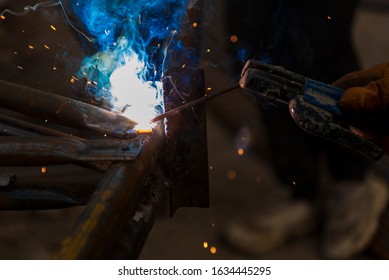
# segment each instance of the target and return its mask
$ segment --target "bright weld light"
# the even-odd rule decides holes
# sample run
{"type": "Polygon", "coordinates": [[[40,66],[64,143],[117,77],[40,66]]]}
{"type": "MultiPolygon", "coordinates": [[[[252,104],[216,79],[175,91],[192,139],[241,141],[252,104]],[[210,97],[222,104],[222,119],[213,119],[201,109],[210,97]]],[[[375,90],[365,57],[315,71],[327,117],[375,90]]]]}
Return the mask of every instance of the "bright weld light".
{"type": "Polygon", "coordinates": [[[124,109],[123,115],[137,122],[135,129],[143,133],[150,132],[153,125],[149,122],[158,114],[155,109],[156,104],[160,104],[161,103],[156,96],[161,87],[161,83],[157,84],[158,89],[152,86],[151,83],[142,81],[138,76],[144,66],[142,62],[138,60],[136,56],[132,56],[127,58],[125,65],[117,68],[110,77],[111,89],[111,93],[113,97],[112,103],[114,107],[120,110],[124,109]]]}

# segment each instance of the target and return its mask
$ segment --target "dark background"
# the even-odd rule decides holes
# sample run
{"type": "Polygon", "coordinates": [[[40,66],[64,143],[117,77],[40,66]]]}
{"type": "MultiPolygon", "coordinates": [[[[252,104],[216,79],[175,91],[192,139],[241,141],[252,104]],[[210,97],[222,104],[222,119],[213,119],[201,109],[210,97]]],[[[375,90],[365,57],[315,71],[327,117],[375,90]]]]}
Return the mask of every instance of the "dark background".
{"type": "MultiPolygon", "coordinates": [[[[225,224],[235,218],[254,216],[265,208],[284,203],[297,196],[314,201],[317,197],[317,176],[324,172],[318,164],[334,147],[301,133],[293,124],[284,108],[265,106],[257,99],[236,91],[208,104],[208,142],[210,174],[211,207],[207,209],[180,209],[173,218],[168,218],[168,208],[164,208],[152,231],[140,257],[146,259],[237,259],[254,257],[234,250],[220,240],[225,224]],[[217,248],[217,253],[213,255],[202,246],[204,241],[217,248]],[[236,153],[241,146],[246,150],[242,156],[236,153]],[[292,182],[298,183],[297,189],[292,182]]],[[[237,79],[243,60],[254,57],[273,64],[280,64],[293,71],[330,83],[345,73],[374,65],[389,59],[389,40],[387,36],[389,6],[383,1],[319,1],[241,1],[216,1],[208,1],[203,23],[206,27],[202,40],[200,65],[206,69],[206,88],[211,87],[214,92],[237,79]],[[230,41],[231,34],[239,38],[235,44],[230,41]]],[[[7,16],[6,20],[0,21],[0,78],[76,98],[82,97],[70,81],[77,70],[88,46],[68,27],[58,8],[49,8],[23,17],[7,16]]],[[[43,259],[48,258],[71,228],[82,207],[62,210],[26,212],[0,212],[0,259],[43,259]]],[[[317,235],[311,235],[288,243],[281,248],[261,257],[291,259],[320,258],[317,246],[317,235]]],[[[67,180],[69,171],[74,180],[97,181],[98,174],[70,166],[48,167],[47,173],[41,174],[40,167],[19,170],[2,168],[1,173],[19,173],[23,176],[35,176],[49,180],[51,176],[67,180]]],[[[340,177],[345,180],[363,175],[364,171],[371,168],[371,164],[342,150],[341,155],[336,151],[337,156],[329,166],[334,177],[340,177]],[[337,166],[350,167],[344,160],[353,164],[349,172],[337,166]]],[[[23,2],[31,5],[31,1],[12,1],[2,0],[0,7],[12,7],[19,10],[23,2]]]]}

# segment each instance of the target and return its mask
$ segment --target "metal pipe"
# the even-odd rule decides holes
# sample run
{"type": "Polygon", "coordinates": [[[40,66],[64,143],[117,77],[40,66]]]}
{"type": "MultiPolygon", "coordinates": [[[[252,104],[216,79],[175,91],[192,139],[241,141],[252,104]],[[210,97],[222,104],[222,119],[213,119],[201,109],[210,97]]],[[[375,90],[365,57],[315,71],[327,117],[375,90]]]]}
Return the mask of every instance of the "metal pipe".
{"type": "Polygon", "coordinates": [[[0,107],[24,113],[33,116],[53,119],[63,124],[75,127],[84,128],[101,133],[123,138],[127,138],[135,136],[133,129],[136,122],[121,115],[83,102],[24,86],[0,80],[0,107]]]}
{"type": "Polygon", "coordinates": [[[98,185],[94,194],[85,208],[80,218],[69,237],[65,238],[59,251],[53,257],[57,259],[105,259],[112,251],[125,226],[129,213],[133,213],[140,196],[145,187],[145,183],[155,164],[163,143],[163,127],[160,123],[153,131],[151,135],[147,136],[140,155],[134,161],[126,163],[117,163],[107,172],[105,176],[98,185]]]}
{"type": "Polygon", "coordinates": [[[0,166],[20,166],[46,164],[59,164],[76,162],[81,161],[87,162],[108,161],[127,161],[132,160],[138,156],[142,146],[139,138],[135,138],[126,140],[76,140],[69,137],[53,137],[47,136],[25,137],[3,136],[0,139],[0,166]]]}

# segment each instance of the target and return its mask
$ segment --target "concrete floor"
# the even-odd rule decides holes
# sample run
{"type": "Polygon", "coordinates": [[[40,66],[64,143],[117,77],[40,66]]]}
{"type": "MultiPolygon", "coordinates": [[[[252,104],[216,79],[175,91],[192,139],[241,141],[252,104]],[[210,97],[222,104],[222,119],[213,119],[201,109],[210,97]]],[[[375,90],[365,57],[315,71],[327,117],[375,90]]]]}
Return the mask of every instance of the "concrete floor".
{"type": "MultiPolygon", "coordinates": [[[[257,118],[255,106],[238,92],[227,94],[222,100],[213,100],[209,107],[208,132],[208,145],[209,155],[211,207],[204,209],[197,208],[179,209],[173,218],[168,217],[167,206],[163,209],[153,228],[140,256],[141,259],[245,259],[254,257],[233,250],[220,239],[225,224],[235,217],[251,215],[260,212],[263,207],[289,200],[290,190],[281,188],[272,170],[262,157],[255,156],[248,151],[241,156],[237,154],[236,138],[212,115],[212,108],[226,104],[240,104],[228,109],[230,114],[245,116],[241,122],[243,127],[261,127],[261,120],[257,118]],[[212,245],[217,248],[216,255],[209,252],[212,245]],[[204,249],[203,242],[208,242],[209,247],[204,249]]],[[[0,259],[47,259],[57,247],[60,241],[70,230],[81,208],[54,211],[12,212],[0,213],[0,259]]],[[[389,7],[377,10],[368,5],[363,5],[356,11],[353,33],[355,45],[362,67],[368,67],[389,59],[389,38],[386,33],[389,26],[389,7]]],[[[316,241],[312,236],[290,242],[283,247],[261,257],[272,259],[319,259],[316,241]]],[[[222,87],[229,78],[222,73],[216,73],[211,69],[205,69],[216,80],[208,79],[207,83],[216,89],[222,87]]],[[[261,129],[256,129],[252,138],[260,141],[262,149],[266,150],[266,138],[261,129]]],[[[61,168],[49,168],[46,175],[57,176],[63,172],[61,168]]],[[[55,80],[70,73],[66,71],[55,75],[50,84],[55,92],[55,80]]],[[[75,177],[84,174],[85,170],[71,169],[75,177]]],[[[42,176],[38,168],[28,171],[37,176],[42,176]]],[[[15,80],[26,74],[27,69],[24,73],[16,72],[15,80]]],[[[28,84],[38,86],[32,77],[28,84]]],[[[0,58],[4,60],[6,55],[0,53],[0,58]]],[[[65,46],[67,42],[59,42],[65,46]]],[[[368,2],[381,2],[377,0],[368,2]]],[[[386,5],[385,0],[380,1],[386,5]]],[[[89,176],[95,176],[91,172],[89,176]]]]}

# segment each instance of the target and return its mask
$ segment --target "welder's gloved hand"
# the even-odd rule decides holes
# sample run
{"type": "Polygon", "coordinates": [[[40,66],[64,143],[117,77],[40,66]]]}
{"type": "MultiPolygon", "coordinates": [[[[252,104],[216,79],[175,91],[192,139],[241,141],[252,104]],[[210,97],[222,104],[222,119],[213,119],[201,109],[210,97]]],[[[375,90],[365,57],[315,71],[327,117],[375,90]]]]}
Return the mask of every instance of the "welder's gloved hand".
{"type": "MultiPolygon", "coordinates": [[[[341,110],[348,113],[354,113],[363,114],[383,112],[389,116],[389,63],[383,63],[365,70],[352,72],[344,76],[332,84],[335,86],[346,90],[339,103],[341,110]]],[[[380,135],[379,133],[362,130],[357,127],[351,127],[351,130],[355,133],[361,136],[377,143],[384,148],[387,154],[389,154],[389,135],[380,135]]]]}
{"type": "Polygon", "coordinates": [[[333,85],[346,90],[340,101],[340,107],[342,111],[360,113],[380,111],[385,109],[389,109],[389,63],[382,63],[366,70],[353,72],[348,74],[336,81],[333,85]]]}

